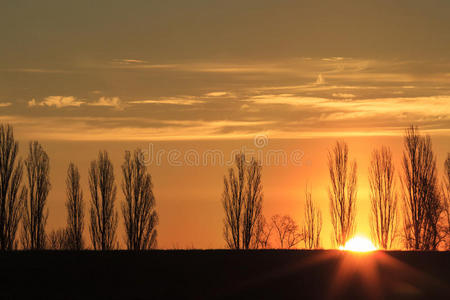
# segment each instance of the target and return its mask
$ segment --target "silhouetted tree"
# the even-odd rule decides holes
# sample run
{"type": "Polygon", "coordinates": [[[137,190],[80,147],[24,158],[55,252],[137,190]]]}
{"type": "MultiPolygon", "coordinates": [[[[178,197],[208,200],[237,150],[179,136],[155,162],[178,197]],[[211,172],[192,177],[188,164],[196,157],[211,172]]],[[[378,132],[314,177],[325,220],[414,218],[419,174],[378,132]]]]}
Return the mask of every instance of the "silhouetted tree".
{"type": "Polygon", "coordinates": [[[437,182],[436,163],[432,148],[431,138],[420,134],[417,127],[412,126],[406,130],[404,140],[403,167],[403,172],[401,179],[403,190],[403,198],[405,207],[404,214],[404,230],[405,246],[410,249],[423,250],[436,250],[441,240],[439,224],[443,208],[440,198],[437,182]]]}
{"type": "Polygon", "coordinates": [[[58,229],[56,230],[52,230],[48,236],[47,247],[52,250],[64,250],[71,249],[70,245],[69,244],[69,236],[68,229],[58,229]]]}
{"type": "Polygon", "coordinates": [[[450,248],[450,154],[449,152],[446,160],[444,164],[444,175],[442,187],[442,193],[444,208],[445,216],[443,228],[443,236],[445,236],[446,244],[446,249],[449,250],[450,248]]]}
{"type": "Polygon", "coordinates": [[[271,247],[270,242],[271,232],[272,234],[273,228],[273,223],[271,222],[267,222],[265,216],[261,215],[257,222],[256,227],[256,232],[255,245],[251,248],[260,249],[266,249],[271,247]]]}
{"type": "Polygon", "coordinates": [[[122,188],[125,198],[122,208],[126,233],[127,248],[130,250],[143,250],[155,248],[157,244],[157,233],[156,226],[158,222],[158,217],[155,208],[155,198],[152,190],[153,186],[151,178],[143,161],[143,151],[139,149],[134,152],[133,158],[129,150],[125,152],[125,161],[122,166],[123,177],[122,188]]]}
{"type": "Polygon", "coordinates": [[[305,221],[303,231],[305,246],[308,249],[316,249],[320,247],[320,236],[322,228],[322,215],[320,210],[315,204],[312,199],[312,193],[307,190],[305,192],[305,221]]]}
{"type": "Polygon", "coordinates": [[[353,235],[355,228],[356,200],[357,192],[357,176],[356,178],[357,167],[356,162],[349,163],[348,152],[348,147],[346,143],[338,141],[333,150],[328,153],[328,165],[331,183],[331,187],[329,189],[331,219],[334,231],[334,238],[333,240],[337,246],[343,246],[349,238],[353,235]]]}
{"type": "Polygon", "coordinates": [[[116,186],[114,180],[114,173],[113,166],[106,151],[100,151],[97,160],[91,162],[89,173],[89,185],[91,197],[90,220],[90,233],[93,246],[95,250],[111,250],[116,246],[115,242],[118,217],[114,207],[116,196],[116,186]]]}
{"type": "Polygon", "coordinates": [[[274,226],[279,242],[279,248],[285,248],[289,249],[294,247],[302,241],[303,237],[302,233],[300,232],[299,227],[296,223],[290,216],[286,215],[282,216],[278,215],[272,216],[272,222],[274,226]]]}
{"type": "Polygon", "coordinates": [[[84,206],[83,195],[80,183],[80,175],[77,167],[72,163],[70,163],[67,171],[66,186],[66,192],[67,198],[66,202],[67,216],[67,248],[71,250],[82,250],[84,246],[83,236],[84,222],[84,206]]]}
{"type": "Polygon", "coordinates": [[[394,175],[395,169],[392,159],[392,155],[390,149],[383,146],[380,150],[373,150],[371,164],[369,168],[370,200],[371,198],[371,211],[370,220],[372,236],[373,240],[377,242],[379,248],[390,249],[396,237],[397,219],[397,198],[394,175]]]}
{"type": "Polygon", "coordinates": [[[25,163],[27,174],[27,185],[23,189],[23,221],[22,244],[25,249],[37,250],[45,248],[46,238],[45,228],[48,215],[48,211],[45,206],[46,206],[47,197],[51,186],[49,178],[49,157],[38,142],[34,141],[29,143],[29,153],[25,163]]]}
{"type": "Polygon", "coordinates": [[[16,162],[18,151],[18,143],[14,140],[13,128],[9,125],[5,125],[1,124],[0,127],[0,250],[11,250],[17,248],[16,241],[16,234],[21,215],[21,198],[18,194],[22,178],[23,171],[21,159],[16,162]]]}
{"type": "Polygon", "coordinates": [[[257,222],[261,214],[263,197],[262,193],[261,172],[261,167],[259,163],[253,159],[249,162],[245,162],[245,154],[238,154],[235,158],[236,170],[230,168],[227,176],[224,177],[224,191],[222,197],[222,203],[225,211],[224,230],[224,236],[229,248],[234,249],[248,249],[255,245],[257,222]]]}

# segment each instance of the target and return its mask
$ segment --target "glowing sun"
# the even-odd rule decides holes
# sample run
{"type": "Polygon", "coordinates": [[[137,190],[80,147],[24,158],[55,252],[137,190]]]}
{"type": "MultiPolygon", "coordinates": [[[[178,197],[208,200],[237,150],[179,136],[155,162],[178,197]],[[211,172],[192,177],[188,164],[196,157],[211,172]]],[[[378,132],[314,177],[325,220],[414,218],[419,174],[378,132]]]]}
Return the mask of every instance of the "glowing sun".
{"type": "Polygon", "coordinates": [[[377,250],[377,249],[370,240],[364,237],[360,236],[356,236],[346,242],[345,246],[340,246],[339,249],[341,250],[345,250],[357,252],[368,252],[372,251],[377,250]]]}

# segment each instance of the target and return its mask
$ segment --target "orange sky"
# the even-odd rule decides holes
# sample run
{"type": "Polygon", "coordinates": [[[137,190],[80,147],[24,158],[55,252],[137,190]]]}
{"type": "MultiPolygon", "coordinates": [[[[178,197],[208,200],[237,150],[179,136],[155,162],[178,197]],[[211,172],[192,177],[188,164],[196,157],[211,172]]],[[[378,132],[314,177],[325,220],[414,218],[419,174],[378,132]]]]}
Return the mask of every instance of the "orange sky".
{"type": "MultiPolygon", "coordinates": [[[[207,164],[198,166],[189,166],[190,158],[184,160],[185,154],[193,150],[198,152],[200,156],[208,150],[221,150],[227,162],[233,150],[245,149],[257,151],[262,149],[264,154],[274,150],[281,150],[288,154],[299,150],[305,155],[297,162],[288,161],[287,165],[276,165],[274,161],[263,167],[264,204],[263,212],[268,217],[277,214],[289,214],[299,223],[303,222],[303,208],[305,184],[312,186],[313,198],[320,206],[324,219],[322,242],[324,247],[331,247],[331,229],[327,191],[329,181],[326,160],[327,150],[335,143],[335,138],[295,139],[273,139],[269,137],[267,146],[261,148],[255,147],[253,140],[226,140],[153,142],[154,153],[163,150],[167,153],[171,150],[178,150],[181,154],[180,158],[172,161],[172,167],[167,160],[168,156],[164,154],[160,165],[156,165],[156,160],[148,166],[153,177],[157,208],[160,218],[158,229],[159,246],[163,248],[183,247],[214,248],[221,248],[225,245],[222,236],[223,212],[221,204],[221,195],[223,187],[223,179],[227,166],[207,164]]],[[[120,169],[124,150],[139,147],[148,149],[148,143],[140,142],[82,142],[42,141],[51,159],[51,175],[52,189],[49,195],[49,229],[65,225],[65,196],[64,183],[66,171],[69,161],[73,161],[79,166],[82,177],[85,199],[89,201],[89,192],[87,188],[87,171],[90,160],[95,159],[100,148],[108,150],[114,163],[118,191],[117,204],[124,200],[120,187],[121,174],[120,169]]],[[[345,139],[349,146],[350,155],[358,162],[358,188],[357,233],[370,237],[370,230],[368,221],[369,207],[367,170],[371,151],[382,144],[391,146],[398,172],[403,140],[399,137],[354,137],[345,139]]],[[[438,167],[441,173],[443,163],[450,144],[447,136],[433,136],[433,145],[437,155],[438,167]]],[[[120,223],[119,230],[123,239],[123,229],[120,223]]],[[[25,143],[21,143],[23,153],[25,143]]],[[[88,231],[86,227],[85,232],[87,238],[88,231]]]]}

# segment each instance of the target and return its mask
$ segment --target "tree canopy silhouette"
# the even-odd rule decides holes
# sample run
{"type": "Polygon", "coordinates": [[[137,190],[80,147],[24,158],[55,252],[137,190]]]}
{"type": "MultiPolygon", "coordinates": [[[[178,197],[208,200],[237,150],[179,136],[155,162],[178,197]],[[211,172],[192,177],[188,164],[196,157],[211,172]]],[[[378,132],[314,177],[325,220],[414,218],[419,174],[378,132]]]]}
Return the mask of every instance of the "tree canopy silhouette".
{"type": "Polygon", "coordinates": [[[127,248],[130,250],[143,250],[155,248],[157,244],[157,233],[156,226],[158,222],[158,217],[155,208],[155,198],[153,192],[153,186],[151,178],[143,161],[143,151],[139,149],[134,152],[133,158],[129,150],[125,152],[125,161],[122,166],[123,177],[122,188],[125,198],[122,208],[126,233],[127,248]]]}
{"type": "Polygon", "coordinates": [[[321,212],[312,199],[312,193],[306,189],[305,194],[305,205],[303,234],[304,236],[304,242],[307,249],[318,249],[320,246],[320,238],[322,227],[322,214],[321,212]]]}
{"type": "Polygon", "coordinates": [[[71,250],[81,250],[84,246],[83,236],[84,224],[84,206],[83,193],[80,184],[80,175],[77,167],[72,163],[70,163],[67,171],[66,186],[66,192],[67,198],[66,202],[67,216],[67,248],[71,250]]]}
{"type": "Polygon", "coordinates": [[[51,186],[49,178],[49,160],[48,156],[40,144],[36,141],[29,143],[29,153],[25,163],[27,174],[27,186],[24,186],[22,194],[24,198],[23,215],[23,221],[22,244],[25,249],[37,250],[44,249],[47,237],[45,231],[48,214],[46,207],[47,197],[51,186]]]}
{"type": "Polygon", "coordinates": [[[276,234],[278,238],[279,248],[284,249],[290,249],[294,247],[298,244],[303,240],[303,236],[296,222],[288,215],[281,216],[279,215],[274,215],[272,218],[272,222],[274,226],[276,234]]]}
{"type": "Polygon", "coordinates": [[[224,190],[222,196],[222,202],[225,213],[224,228],[224,236],[228,247],[232,249],[248,249],[257,245],[256,241],[257,223],[261,215],[263,199],[261,177],[261,166],[254,158],[250,162],[246,162],[244,153],[242,153],[235,156],[235,169],[230,168],[228,172],[228,176],[224,176],[224,190]]]}
{"type": "Polygon", "coordinates": [[[334,231],[334,243],[338,246],[343,246],[349,238],[353,235],[355,228],[356,202],[357,192],[357,176],[356,178],[357,167],[356,162],[349,163],[348,152],[348,145],[344,142],[338,141],[332,151],[328,152],[328,163],[331,185],[329,188],[329,192],[331,219],[334,231]]]}
{"type": "Polygon", "coordinates": [[[385,249],[390,249],[396,237],[397,219],[397,196],[395,182],[395,168],[392,159],[392,154],[389,148],[383,147],[379,150],[374,150],[372,154],[372,158],[369,170],[370,198],[371,202],[371,212],[370,217],[371,231],[373,240],[377,242],[378,247],[385,249]]]}
{"type": "Polygon", "coordinates": [[[268,222],[262,213],[258,220],[256,226],[255,241],[255,245],[251,248],[260,249],[266,249],[271,247],[270,239],[274,227],[272,222],[268,222]]]}
{"type": "Polygon", "coordinates": [[[16,162],[18,151],[18,144],[15,140],[12,126],[1,124],[0,127],[0,250],[12,250],[16,248],[16,234],[21,215],[21,199],[23,196],[18,195],[23,173],[22,163],[20,159],[16,162]]]}
{"type": "Polygon", "coordinates": [[[93,246],[95,250],[110,250],[116,248],[116,233],[118,218],[117,212],[115,211],[116,189],[113,166],[106,151],[100,151],[98,155],[98,159],[91,162],[89,173],[89,185],[91,197],[90,218],[90,233],[93,246]]]}
{"type": "Polygon", "coordinates": [[[446,237],[446,249],[449,250],[450,248],[450,153],[448,153],[447,158],[445,161],[444,166],[444,176],[442,186],[442,190],[443,202],[445,211],[445,215],[446,219],[443,221],[445,222],[443,230],[444,230],[444,234],[446,237]]]}
{"type": "Polygon", "coordinates": [[[73,250],[69,244],[68,228],[62,228],[60,229],[53,230],[48,234],[47,243],[47,248],[51,250],[73,250]]]}
{"type": "Polygon", "coordinates": [[[410,249],[421,250],[436,250],[442,239],[440,225],[440,220],[443,208],[440,198],[437,181],[436,162],[432,147],[431,138],[428,136],[422,136],[416,126],[411,126],[405,131],[404,142],[404,148],[402,164],[403,168],[401,179],[403,189],[404,213],[404,232],[405,246],[410,249]]]}

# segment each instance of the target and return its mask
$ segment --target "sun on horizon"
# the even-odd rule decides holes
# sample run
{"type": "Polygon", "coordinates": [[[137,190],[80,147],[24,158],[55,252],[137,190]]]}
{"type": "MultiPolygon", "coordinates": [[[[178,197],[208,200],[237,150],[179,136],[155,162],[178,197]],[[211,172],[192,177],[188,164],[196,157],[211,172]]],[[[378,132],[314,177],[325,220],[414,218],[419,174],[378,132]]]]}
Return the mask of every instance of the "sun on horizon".
{"type": "Polygon", "coordinates": [[[348,240],[344,246],[340,246],[338,250],[345,250],[355,252],[369,252],[374,251],[378,249],[369,239],[363,236],[356,236],[348,240]]]}

